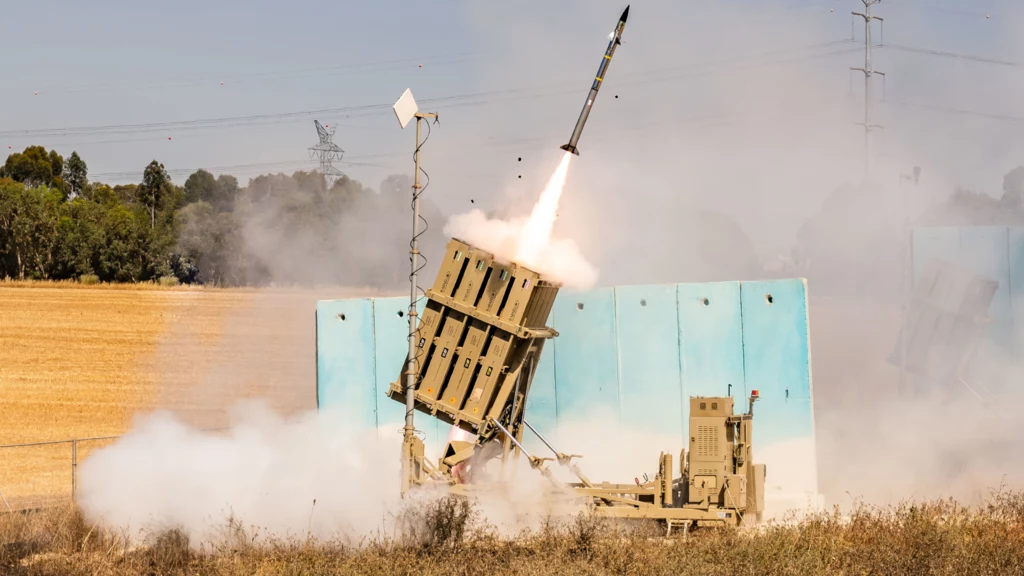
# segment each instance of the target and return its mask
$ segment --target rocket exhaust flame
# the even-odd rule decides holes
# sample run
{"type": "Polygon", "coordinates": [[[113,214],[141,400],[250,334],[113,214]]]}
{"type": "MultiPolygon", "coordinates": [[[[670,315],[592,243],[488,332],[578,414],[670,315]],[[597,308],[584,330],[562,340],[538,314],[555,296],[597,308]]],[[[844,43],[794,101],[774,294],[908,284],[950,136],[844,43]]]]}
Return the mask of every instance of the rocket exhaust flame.
{"type": "Polygon", "coordinates": [[[536,264],[541,253],[545,251],[550,243],[552,230],[556,219],[558,206],[566,181],[568,168],[573,154],[567,151],[556,170],[549,180],[538,201],[532,210],[530,216],[520,232],[516,260],[529,266],[536,264]]]}

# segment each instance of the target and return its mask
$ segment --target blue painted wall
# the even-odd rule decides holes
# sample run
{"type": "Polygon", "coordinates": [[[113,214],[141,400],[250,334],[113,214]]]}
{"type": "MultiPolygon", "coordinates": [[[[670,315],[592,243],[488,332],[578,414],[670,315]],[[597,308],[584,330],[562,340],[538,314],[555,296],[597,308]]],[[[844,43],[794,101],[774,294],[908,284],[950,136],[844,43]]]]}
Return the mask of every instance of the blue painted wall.
{"type": "MultiPolygon", "coordinates": [[[[685,437],[689,396],[732,394],[737,400],[737,412],[745,410],[747,394],[755,388],[760,392],[755,430],[759,446],[814,436],[806,287],[802,279],[769,281],[615,287],[579,292],[561,291],[547,323],[561,334],[546,344],[527,406],[527,417],[541,432],[596,411],[611,413],[621,423],[638,432],[685,437]]],[[[404,407],[383,394],[400,372],[406,355],[407,318],[397,315],[407,309],[407,297],[318,302],[317,313],[318,400],[320,406],[357,405],[363,417],[359,425],[386,433],[400,434],[404,407]]],[[[416,419],[425,434],[428,447],[441,448],[450,428],[426,417],[416,419]]]]}

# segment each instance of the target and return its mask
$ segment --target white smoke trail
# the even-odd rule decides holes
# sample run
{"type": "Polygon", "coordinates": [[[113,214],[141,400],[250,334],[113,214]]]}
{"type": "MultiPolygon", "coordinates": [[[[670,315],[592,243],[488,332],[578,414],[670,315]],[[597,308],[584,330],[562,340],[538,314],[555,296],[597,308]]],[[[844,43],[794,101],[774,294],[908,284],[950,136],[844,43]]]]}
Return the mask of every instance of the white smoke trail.
{"type": "Polygon", "coordinates": [[[477,209],[451,218],[445,227],[444,232],[495,254],[497,258],[507,261],[514,261],[532,269],[548,279],[563,283],[566,287],[576,289],[589,289],[597,282],[597,270],[581,255],[575,242],[570,239],[553,239],[552,232],[557,216],[558,205],[565,186],[571,154],[566,153],[534,206],[528,219],[515,219],[507,220],[489,219],[477,209]]]}
{"type": "Polygon", "coordinates": [[[569,164],[572,157],[572,153],[566,152],[558,167],[548,182],[524,227],[520,231],[516,260],[527,265],[537,262],[539,256],[550,243],[552,230],[556,219],[558,206],[566,181],[569,164]]]}

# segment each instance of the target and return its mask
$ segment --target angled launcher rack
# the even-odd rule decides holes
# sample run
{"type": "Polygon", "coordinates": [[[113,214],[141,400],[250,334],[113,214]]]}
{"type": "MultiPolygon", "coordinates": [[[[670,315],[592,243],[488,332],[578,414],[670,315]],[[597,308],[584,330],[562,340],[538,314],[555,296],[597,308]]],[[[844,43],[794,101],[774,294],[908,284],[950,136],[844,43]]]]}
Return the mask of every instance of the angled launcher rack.
{"type": "MultiPolygon", "coordinates": [[[[416,368],[415,409],[458,427],[478,437],[480,446],[493,438],[501,425],[521,439],[525,402],[545,340],[558,334],[545,325],[560,285],[541,279],[538,273],[520,265],[498,261],[493,254],[453,238],[448,244],[445,257],[433,286],[426,293],[427,300],[416,334],[416,368]]],[[[387,395],[397,401],[405,403],[405,381],[404,373],[389,388],[387,395]]],[[[506,440],[505,455],[510,447],[506,440]]]]}

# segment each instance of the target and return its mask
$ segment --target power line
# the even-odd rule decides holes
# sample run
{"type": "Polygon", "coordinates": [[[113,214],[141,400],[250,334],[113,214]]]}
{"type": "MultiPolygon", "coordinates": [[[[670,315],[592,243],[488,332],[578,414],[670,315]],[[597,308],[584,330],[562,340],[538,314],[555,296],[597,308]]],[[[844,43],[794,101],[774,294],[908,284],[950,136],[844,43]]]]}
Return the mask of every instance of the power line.
{"type": "MultiPolygon", "coordinates": [[[[684,124],[688,125],[706,123],[714,125],[726,125],[734,122],[743,115],[733,111],[718,112],[680,118],[667,121],[661,119],[644,123],[630,123],[614,126],[613,130],[617,133],[635,132],[651,128],[671,128],[684,124]]],[[[170,176],[187,176],[200,169],[212,172],[226,172],[233,171],[239,173],[260,171],[270,168],[305,168],[309,166],[309,160],[290,160],[286,161],[256,163],[196,168],[174,168],[166,170],[170,176]]],[[[552,132],[547,136],[519,138],[487,144],[494,147],[503,148],[514,146],[523,151],[535,151],[547,149],[555,144],[560,136],[552,132]]],[[[356,160],[345,160],[341,163],[354,166],[385,168],[398,171],[402,169],[396,166],[363,161],[365,160],[406,157],[405,153],[374,153],[351,157],[356,160]]],[[[141,178],[141,170],[110,172],[90,174],[93,179],[136,179],[141,178]]],[[[740,112],[761,117],[764,115],[762,111],[745,109],[740,112]]],[[[452,151],[457,155],[460,151],[452,151]]]]}
{"type": "Polygon", "coordinates": [[[209,76],[149,81],[133,83],[67,85],[54,85],[37,87],[42,94],[53,93],[91,92],[121,90],[145,90],[149,89],[206,86],[214,86],[219,83],[260,82],[345,74],[355,71],[370,72],[397,70],[418,64],[428,63],[433,66],[467,62],[483,54],[493,53],[493,51],[472,51],[414,58],[408,58],[362,63],[354,63],[290,70],[209,76]]]}
{"type": "MultiPolygon", "coordinates": [[[[144,142],[154,142],[157,137],[151,135],[138,138],[120,138],[96,140],[82,140],[62,141],[58,144],[63,147],[92,145],[113,144],[144,142]]],[[[260,122],[230,126],[227,128],[237,128],[245,130],[262,127],[282,122],[280,120],[275,122],[260,122]]],[[[349,129],[360,130],[385,131],[385,129],[381,128],[343,123],[340,122],[336,125],[349,129]]],[[[175,137],[180,137],[182,130],[174,131],[175,137]]],[[[150,134],[150,132],[143,132],[133,132],[128,134],[150,134]]],[[[48,136],[48,138],[62,138],[65,136],[48,136]]],[[[36,138],[36,136],[27,136],[20,139],[32,138],[36,138]]],[[[224,126],[212,127],[215,128],[224,128],[224,126]]],[[[100,136],[108,134],[102,132],[100,136]]],[[[198,129],[189,131],[200,131],[198,129]]]]}
{"type": "MultiPolygon", "coordinates": [[[[391,103],[380,103],[335,108],[242,116],[145,123],[23,130],[10,130],[0,131],[0,138],[27,138],[60,137],[90,134],[134,134],[159,131],[176,131],[226,128],[235,126],[288,121],[310,116],[345,115],[349,117],[365,117],[391,113],[391,103]]],[[[761,60],[768,56],[829,47],[851,42],[845,39],[758,54],[702,63],[693,63],[626,74],[624,85],[635,85],[716,74],[730,70],[720,66],[732,64],[735,71],[775,64],[784,64],[847,53],[853,50],[841,50],[744,64],[749,61],[761,60]],[[713,69],[702,72],[680,75],[673,73],[706,66],[713,69]]],[[[541,87],[500,89],[481,92],[424,99],[422,104],[459,106],[480,105],[495,102],[568,94],[577,86],[575,82],[568,81],[541,87]]]]}
{"type": "Polygon", "coordinates": [[[887,3],[887,7],[895,7],[899,9],[921,10],[937,12],[956,15],[966,15],[982,17],[987,19],[992,15],[989,13],[936,6],[929,4],[915,2],[908,0],[900,0],[896,1],[890,0],[887,3]]]}
{"type": "Polygon", "coordinates": [[[1017,122],[1024,122],[1024,117],[967,110],[920,103],[916,103],[901,101],[894,101],[890,100],[885,103],[891,105],[915,108],[942,113],[983,118],[994,120],[1017,122]]]}
{"type": "Polygon", "coordinates": [[[949,58],[966,60],[997,65],[1013,67],[1024,68],[1024,64],[1017,62],[990,58],[959,53],[919,48],[903,45],[887,44],[883,44],[882,47],[895,50],[949,58]]]}
{"type": "MultiPolygon", "coordinates": [[[[265,170],[275,168],[293,168],[297,169],[309,167],[309,159],[256,163],[240,164],[220,166],[189,168],[173,168],[165,170],[169,176],[187,176],[199,170],[222,173],[231,171],[241,173],[265,170]]],[[[94,180],[101,179],[116,180],[130,178],[137,178],[141,180],[142,170],[128,171],[91,173],[89,178],[94,180]]],[[[352,166],[373,167],[398,170],[394,166],[365,162],[345,160],[339,162],[352,166]]]]}

